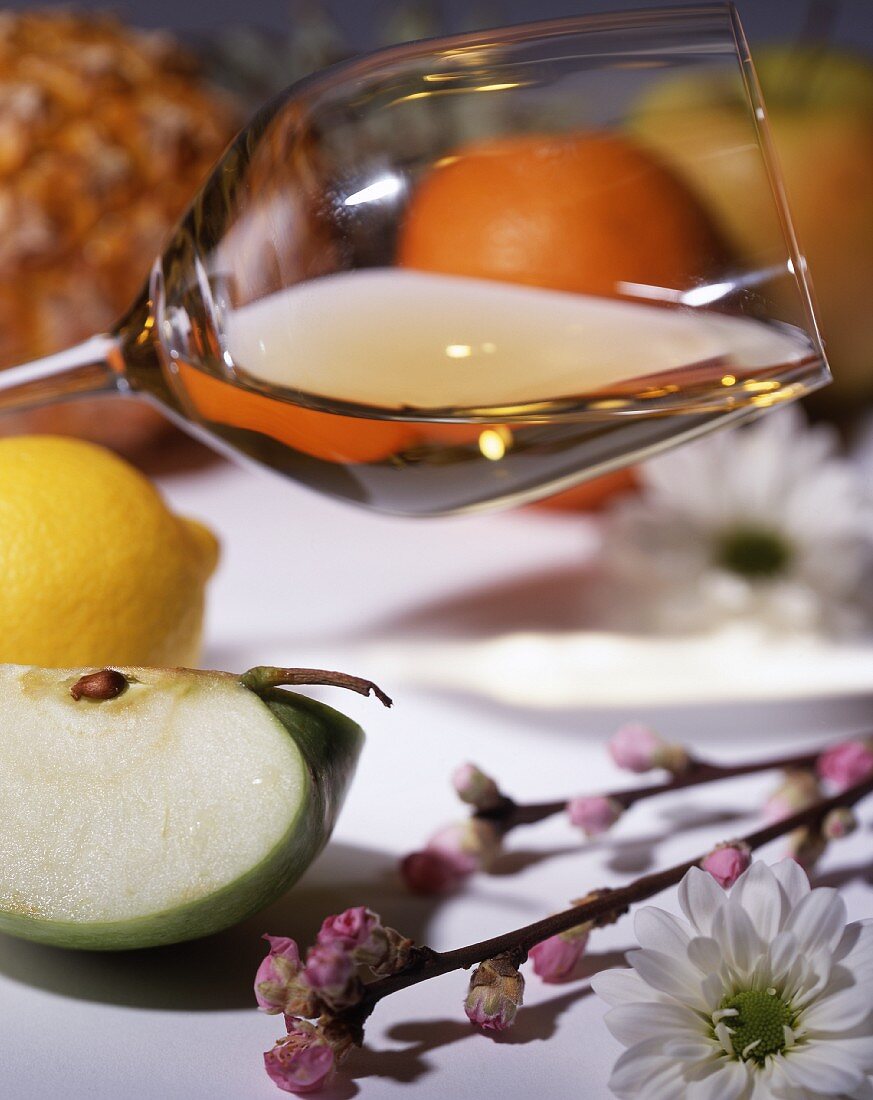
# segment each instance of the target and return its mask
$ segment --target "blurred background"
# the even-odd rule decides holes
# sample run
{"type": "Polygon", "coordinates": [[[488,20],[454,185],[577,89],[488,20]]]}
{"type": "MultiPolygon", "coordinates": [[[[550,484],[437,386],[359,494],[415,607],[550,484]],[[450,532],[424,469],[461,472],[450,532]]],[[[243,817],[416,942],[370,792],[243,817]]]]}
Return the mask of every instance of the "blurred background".
{"type": "MultiPolygon", "coordinates": [[[[6,5],[0,23],[0,368],[59,349],[111,325],[138,290],[154,254],[225,144],[258,103],[315,68],[386,43],[530,19],[652,5],[621,0],[401,0],[392,4],[378,0],[212,0],[208,5],[177,0],[132,0],[116,4],[6,5]],[[133,35],[127,26],[151,32],[133,35]]],[[[873,405],[873,4],[865,0],[737,0],[756,55],[802,244],[808,255],[836,383],[814,399],[810,410],[850,434],[860,414],[873,405]]],[[[116,400],[110,416],[105,405],[85,401],[4,420],[3,431],[41,430],[77,433],[106,443],[141,462],[174,460],[171,430],[148,408],[116,400]]],[[[580,505],[597,504],[600,496],[583,491],[580,505]]]]}
{"type": "MultiPolygon", "coordinates": [[[[210,0],[209,4],[190,0],[126,0],[114,3],[83,3],[62,5],[83,10],[112,11],[124,19],[145,27],[169,27],[187,31],[218,30],[238,23],[287,32],[290,22],[308,9],[322,8],[354,49],[370,49],[384,42],[391,33],[391,23],[428,19],[449,32],[491,25],[580,14],[589,11],[606,11],[659,5],[641,0],[453,0],[438,0],[425,4],[395,0],[325,0],[320,5],[283,0],[210,0]]],[[[800,33],[808,18],[810,6],[805,0],[736,0],[749,37],[754,40],[779,39],[800,33]]],[[[816,5],[823,16],[833,20],[833,40],[850,46],[873,48],[873,8],[867,0],[840,0],[816,5]]],[[[3,5],[10,10],[32,10],[52,5],[21,2],[3,5]]]]}

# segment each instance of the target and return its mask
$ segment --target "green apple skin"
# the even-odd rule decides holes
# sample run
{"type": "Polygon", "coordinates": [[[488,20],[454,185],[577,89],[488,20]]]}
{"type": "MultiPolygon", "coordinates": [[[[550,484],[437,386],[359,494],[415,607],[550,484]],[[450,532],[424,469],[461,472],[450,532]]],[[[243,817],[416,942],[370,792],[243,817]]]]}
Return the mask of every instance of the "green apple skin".
{"type": "Polygon", "coordinates": [[[247,918],[284,893],[302,874],[327,843],[351,781],[363,743],[364,733],[356,723],[331,707],[295,693],[276,689],[257,693],[274,718],[294,742],[305,766],[306,786],[298,811],[284,836],[260,863],[225,887],[186,904],[141,918],[112,922],[75,922],[47,920],[25,914],[0,910],[0,932],[31,941],[66,948],[99,951],[117,951],[165,945],[210,935],[247,918]]]}
{"type": "MultiPolygon", "coordinates": [[[[837,52],[782,48],[759,51],[755,58],[770,127],[801,252],[805,254],[834,383],[815,398],[824,407],[850,407],[873,396],[873,182],[873,66],[863,58],[837,52]]],[[[736,74],[710,73],[669,78],[653,87],[639,102],[628,123],[634,134],[684,178],[712,213],[742,261],[761,270],[786,253],[773,201],[753,142],[749,114],[736,74]]],[[[798,299],[788,280],[772,290],[772,299],[788,320],[799,320],[798,299]]]]}

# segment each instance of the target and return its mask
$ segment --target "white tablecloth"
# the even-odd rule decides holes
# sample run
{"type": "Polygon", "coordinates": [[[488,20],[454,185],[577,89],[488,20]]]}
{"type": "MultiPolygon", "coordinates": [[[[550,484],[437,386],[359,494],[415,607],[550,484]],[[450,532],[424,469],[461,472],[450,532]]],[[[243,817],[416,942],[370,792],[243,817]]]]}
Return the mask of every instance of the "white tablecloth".
{"type": "MultiPolygon", "coordinates": [[[[58,951],[0,937],[0,1093],[15,1100],[88,1097],[94,1100],[255,1100],[279,1095],[262,1070],[261,1053],[280,1035],[281,1023],[254,1010],[250,982],[263,950],[259,933],[288,934],[308,943],[323,916],[352,904],[369,904],[389,923],[436,948],[447,948],[527,923],[594,887],[617,884],[656,866],[666,866],[748,829],[772,778],[721,784],[642,805],[628,814],[606,841],[586,844],[560,819],[513,833],[495,875],[478,877],[459,895],[438,901],[408,897],[395,878],[396,857],[420,844],[438,826],[460,815],[447,779],[454,765],[470,758],[499,777],[507,791],[527,800],[591,791],[622,781],[604,754],[602,742],[619,719],[642,718],[722,759],[781,751],[870,725],[871,698],[791,704],[635,708],[633,712],[520,710],[404,682],[384,682],[396,703],[391,712],[357,696],[320,693],[364,724],[369,737],[358,775],[332,843],[294,891],[264,914],[207,941],[148,952],[106,956],[58,951]]],[[[586,520],[529,511],[417,523],[376,517],[319,498],[293,486],[221,464],[162,483],[175,509],[204,519],[222,535],[225,553],[211,592],[204,665],[238,671],[257,663],[308,665],[341,655],[346,670],[382,681],[380,670],[367,655],[367,643],[481,637],[518,629],[574,626],[576,573],[595,542],[586,520]]],[[[497,1042],[473,1031],[462,1012],[467,977],[455,973],[396,995],[379,1006],[368,1027],[366,1050],[353,1055],[328,1099],[484,1097],[598,1100],[609,1095],[606,1083],[619,1048],[602,1024],[604,1008],[584,980],[548,987],[530,975],[517,1025],[497,1042]]],[[[820,879],[842,886],[852,918],[873,916],[870,841],[871,806],[863,829],[827,852],[820,879]]],[[[591,938],[588,968],[621,965],[621,952],[634,944],[632,921],[628,918],[591,938]]],[[[676,907],[668,894],[658,904],[676,907]]]]}

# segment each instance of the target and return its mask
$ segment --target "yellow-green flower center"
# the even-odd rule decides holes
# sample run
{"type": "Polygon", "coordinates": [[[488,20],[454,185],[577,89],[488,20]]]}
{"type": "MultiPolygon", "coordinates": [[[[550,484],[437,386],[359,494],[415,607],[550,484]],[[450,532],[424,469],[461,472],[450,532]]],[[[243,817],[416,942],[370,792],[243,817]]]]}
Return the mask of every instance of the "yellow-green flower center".
{"type": "Polygon", "coordinates": [[[789,565],[793,556],[792,547],[778,532],[752,526],[737,526],[724,532],[718,540],[715,556],[717,564],[730,571],[752,580],[768,579],[783,573],[789,565]]]}
{"type": "Polygon", "coordinates": [[[789,1005],[772,990],[747,990],[726,998],[720,1008],[736,1011],[736,1015],[724,1015],[724,1021],[731,1033],[731,1040],[736,1056],[744,1061],[749,1059],[762,1063],[768,1055],[779,1053],[786,1048],[785,1027],[793,1028],[794,1016],[789,1005]]]}

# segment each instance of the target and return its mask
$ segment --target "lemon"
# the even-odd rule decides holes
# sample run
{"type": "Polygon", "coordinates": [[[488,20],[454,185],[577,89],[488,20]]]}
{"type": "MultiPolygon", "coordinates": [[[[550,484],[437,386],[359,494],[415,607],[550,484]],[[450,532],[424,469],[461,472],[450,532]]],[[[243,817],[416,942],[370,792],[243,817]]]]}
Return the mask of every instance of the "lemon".
{"type": "Polygon", "coordinates": [[[62,667],[113,664],[146,665],[194,665],[198,659],[203,617],[205,585],[217,562],[218,545],[214,535],[199,523],[173,515],[152,483],[127,463],[101,447],[75,439],[46,436],[20,436],[0,441],[0,662],[62,667]]]}

